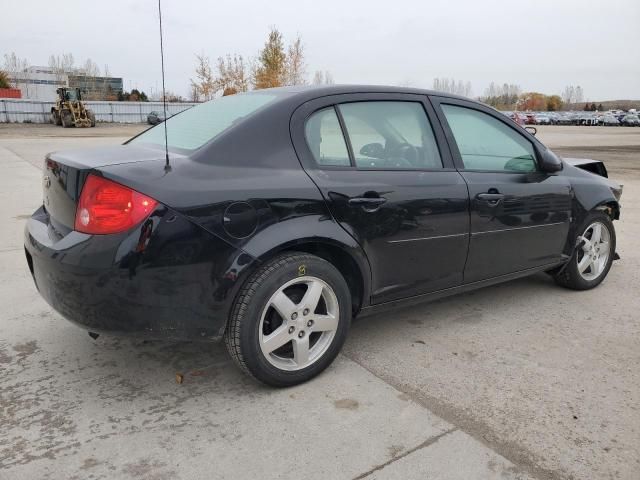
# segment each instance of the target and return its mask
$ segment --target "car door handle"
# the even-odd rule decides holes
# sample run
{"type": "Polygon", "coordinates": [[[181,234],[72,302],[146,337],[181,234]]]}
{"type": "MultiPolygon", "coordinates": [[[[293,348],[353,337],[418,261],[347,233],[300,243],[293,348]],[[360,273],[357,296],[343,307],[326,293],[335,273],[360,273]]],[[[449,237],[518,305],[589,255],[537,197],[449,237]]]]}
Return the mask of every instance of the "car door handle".
{"type": "Polygon", "coordinates": [[[504,199],[505,195],[500,193],[480,193],[475,197],[479,200],[486,202],[491,206],[496,206],[504,199]]]}
{"type": "Polygon", "coordinates": [[[348,203],[354,205],[382,205],[387,201],[386,198],[380,197],[356,197],[349,199],[348,203]]]}
{"type": "Polygon", "coordinates": [[[383,197],[355,197],[348,200],[349,205],[358,206],[362,207],[365,211],[369,212],[373,212],[377,210],[385,203],[386,203],[387,199],[383,197]]]}

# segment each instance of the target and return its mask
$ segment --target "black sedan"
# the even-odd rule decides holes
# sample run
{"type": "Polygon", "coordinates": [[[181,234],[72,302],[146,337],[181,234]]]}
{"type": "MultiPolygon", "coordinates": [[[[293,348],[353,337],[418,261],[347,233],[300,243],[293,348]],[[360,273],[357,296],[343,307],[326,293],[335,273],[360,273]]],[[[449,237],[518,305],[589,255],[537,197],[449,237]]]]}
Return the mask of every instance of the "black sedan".
{"type": "Polygon", "coordinates": [[[597,286],[607,275],[614,259],[616,242],[613,220],[619,219],[621,186],[609,180],[602,162],[562,160],[516,123],[487,106],[459,97],[415,89],[345,86],[315,88],[299,87],[258,91],[220,98],[184,112],[167,120],[168,154],[165,158],[165,127],[151,128],[123,145],[48,154],[44,164],[44,202],[28,222],[25,232],[26,259],[39,292],[54,309],[90,332],[205,340],[223,338],[233,358],[243,370],[269,385],[288,386],[310,379],[327,367],[338,354],[354,317],[462,292],[540,272],[547,272],[562,286],[583,291],[597,286]]]}

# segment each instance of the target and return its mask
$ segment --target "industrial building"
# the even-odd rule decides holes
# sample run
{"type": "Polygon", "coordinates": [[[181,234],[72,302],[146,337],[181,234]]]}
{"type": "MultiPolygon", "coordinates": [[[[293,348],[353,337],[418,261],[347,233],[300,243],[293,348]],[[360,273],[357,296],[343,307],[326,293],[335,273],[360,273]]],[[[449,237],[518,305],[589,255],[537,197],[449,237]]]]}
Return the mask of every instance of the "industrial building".
{"type": "Polygon", "coordinates": [[[53,68],[44,66],[32,66],[10,77],[10,81],[21,93],[23,99],[50,101],[56,98],[56,89],[60,87],[81,88],[87,97],[98,99],[106,99],[107,94],[116,95],[123,91],[123,80],[119,77],[106,77],[98,76],[94,77],[83,75],[81,70],[65,73],[56,72],[53,68]]]}

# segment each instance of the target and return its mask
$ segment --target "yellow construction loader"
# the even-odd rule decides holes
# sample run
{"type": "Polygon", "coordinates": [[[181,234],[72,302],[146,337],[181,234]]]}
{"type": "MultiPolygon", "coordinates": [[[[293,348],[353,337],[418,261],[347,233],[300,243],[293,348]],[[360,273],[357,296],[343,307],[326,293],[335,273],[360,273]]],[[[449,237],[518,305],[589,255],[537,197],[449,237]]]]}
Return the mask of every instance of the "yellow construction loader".
{"type": "Polygon", "coordinates": [[[55,104],[51,109],[51,123],[62,126],[66,128],[74,126],[77,127],[95,127],[96,123],[95,119],[95,115],[92,110],[86,109],[82,101],[80,88],[71,89],[69,88],[58,88],[56,91],[58,97],[55,104]]]}

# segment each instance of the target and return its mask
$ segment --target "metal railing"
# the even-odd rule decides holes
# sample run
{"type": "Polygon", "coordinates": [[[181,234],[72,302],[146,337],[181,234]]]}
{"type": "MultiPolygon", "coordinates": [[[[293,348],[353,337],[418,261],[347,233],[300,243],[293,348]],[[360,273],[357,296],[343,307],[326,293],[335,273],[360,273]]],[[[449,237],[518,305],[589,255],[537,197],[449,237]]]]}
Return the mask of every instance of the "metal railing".
{"type": "MultiPolygon", "coordinates": [[[[146,123],[148,114],[153,111],[163,112],[163,102],[128,102],[106,101],[84,101],[85,106],[93,111],[97,122],[122,123],[146,123]]],[[[0,123],[50,123],[50,110],[55,102],[21,99],[0,99],[0,123]]],[[[198,104],[196,103],[167,103],[167,115],[173,115],[198,104]]]]}

